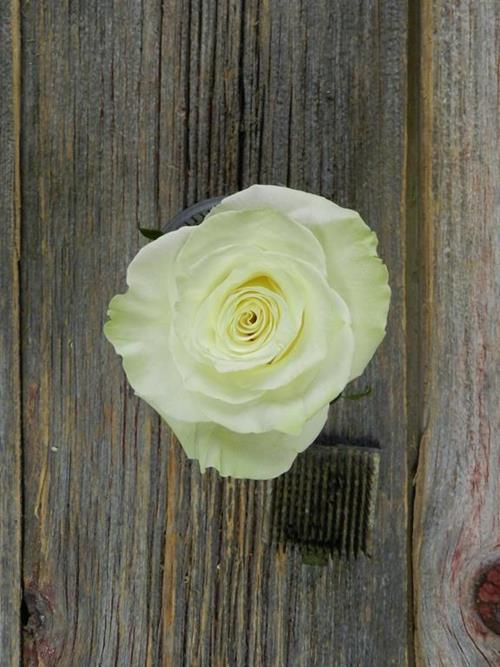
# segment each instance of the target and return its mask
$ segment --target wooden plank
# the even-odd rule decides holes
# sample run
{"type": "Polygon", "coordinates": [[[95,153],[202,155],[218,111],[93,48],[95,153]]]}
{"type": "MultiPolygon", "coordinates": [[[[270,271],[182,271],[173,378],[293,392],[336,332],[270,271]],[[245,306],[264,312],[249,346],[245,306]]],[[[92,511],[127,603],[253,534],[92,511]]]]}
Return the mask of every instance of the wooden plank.
{"type": "Polygon", "coordinates": [[[2,238],[0,244],[0,468],[0,579],[1,583],[0,604],[0,663],[16,666],[20,660],[21,614],[21,432],[20,387],[19,312],[19,277],[18,264],[20,253],[20,220],[19,201],[20,195],[19,150],[20,116],[20,31],[18,2],[0,3],[0,78],[2,93],[0,105],[0,219],[2,223],[2,238]]]}
{"type": "Polygon", "coordinates": [[[23,14],[23,226],[25,237],[22,266],[23,292],[23,400],[25,479],[24,572],[29,619],[24,647],[27,665],[159,665],[158,630],[161,600],[161,556],[165,522],[166,450],[157,416],[134,397],[123,376],[119,362],[102,333],[109,299],[123,284],[126,266],[139,247],[138,220],[157,220],[158,82],[161,7],[159,3],[96,1],[73,3],[58,1],[25,3],[23,14]]]}
{"type": "Polygon", "coordinates": [[[302,565],[299,553],[281,554],[266,544],[265,513],[273,484],[217,480],[215,473],[200,477],[195,466],[186,462],[178,446],[170,449],[167,529],[164,576],[163,649],[168,664],[325,666],[407,664],[408,617],[407,604],[407,495],[405,377],[405,283],[403,199],[405,158],[406,14],[404,2],[258,2],[234,3],[178,0],[169,4],[164,17],[161,117],[160,211],[162,219],[202,197],[227,193],[255,182],[281,183],[321,193],[343,204],[358,208],[379,234],[382,253],[389,265],[394,293],[388,337],[366,375],[356,386],[372,383],[375,396],[361,404],[337,403],[331,414],[329,432],[378,440],[383,450],[381,493],[377,510],[375,558],[350,564],[338,561],[324,570],[302,565]]]}
{"type": "Polygon", "coordinates": [[[69,4],[57,1],[25,4],[23,28],[23,237],[23,425],[25,440],[25,538],[24,571],[29,619],[24,649],[28,664],[127,665],[282,665],[287,666],[404,665],[408,663],[407,517],[404,202],[407,5],[393,0],[306,2],[171,0],[161,3],[96,1],[69,4]],[[383,451],[373,559],[347,563],[338,561],[323,569],[302,565],[299,553],[279,553],[268,541],[266,519],[273,483],[221,481],[213,471],[201,478],[196,465],[187,461],[165,426],[128,388],[119,363],[101,332],[109,297],[124,287],[125,267],[140,246],[136,223],[152,226],[203,196],[223,194],[257,181],[281,183],[318,192],[360,210],[379,235],[382,253],[389,266],[394,294],[388,337],[359,387],[371,382],[375,394],[362,404],[335,404],[329,428],[332,433],[378,439],[383,451]]]}
{"type": "Polygon", "coordinates": [[[418,664],[431,666],[500,665],[500,636],[482,624],[475,607],[478,580],[485,567],[500,559],[500,537],[499,374],[499,250],[498,225],[500,216],[498,180],[499,167],[498,98],[497,61],[499,6],[492,1],[477,3],[426,0],[422,4],[422,26],[421,133],[423,225],[422,250],[427,279],[425,288],[426,342],[421,355],[425,364],[423,430],[417,478],[414,557],[418,664]]]}

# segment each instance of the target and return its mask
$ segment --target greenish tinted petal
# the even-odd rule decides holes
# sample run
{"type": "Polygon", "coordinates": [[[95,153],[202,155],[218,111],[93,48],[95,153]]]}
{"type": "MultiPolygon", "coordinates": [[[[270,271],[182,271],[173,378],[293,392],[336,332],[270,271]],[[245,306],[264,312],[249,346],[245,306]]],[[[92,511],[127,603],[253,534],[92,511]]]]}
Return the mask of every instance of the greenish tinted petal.
{"type": "Polygon", "coordinates": [[[123,365],[129,381],[135,392],[163,415],[170,415],[183,420],[203,420],[204,415],[190,393],[185,390],[170,349],[169,340],[172,312],[171,299],[175,299],[175,281],[172,275],[172,270],[178,251],[192,232],[188,227],[168,234],[144,247],[130,265],[127,275],[128,291],[122,295],[115,296],[110,303],[108,313],[109,319],[104,328],[104,333],[123,360],[123,365]]]}
{"type": "Polygon", "coordinates": [[[281,186],[256,184],[246,189],[224,198],[221,203],[212,209],[209,215],[213,216],[223,212],[234,211],[247,211],[255,209],[274,209],[291,218],[300,224],[313,223],[319,224],[334,217],[348,217],[356,212],[340,207],[324,197],[301,191],[281,186]]]}
{"type": "Polygon", "coordinates": [[[190,423],[169,419],[169,423],[189,458],[198,460],[202,472],[209,467],[216,468],[222,476],[260,480],[273,478],[287,471],[292,464],[298,452],[302,451],[314,441],[325,424],[328,413],[328,406],[325,406],[305,424],[298,436],[288,436],[275,431],[260,434],[250,433],[243,434],[230,431],[214,423],[190,423]]]}
{"type": "Polygon", "coordinates": [[[377,255],[377,238],[356,212],[339,206],[320,196],[278,186],[256,185],[226,198],[221,204],[213,209],[212,215],[233,210],[246,210],[273,207],[310,229],[322,245],[327,261],[328,279],[330,284],[346,302],[351,314],[355,343],[353,365],[350,380],[362,373],[384,336],[390,299],[387,269],[377,255]]]}
{"type": "Polygon", "coordinates": [[[324,246],[327,257],[329,281],[343,298],[348,305],[351,314],[355,345],[353,364],[350,379],[357,377],[362,373],[380,343],[384,337],[391,294],[388,282],[388,270],[376,253],[377,237],[356,213],[349,218],[341,218],[320,224],[314,224],[309,226],[324,246]]]}
{"type": "Polygon", "coordinates": [[[174,303],[176,296],[176,283],[174,277],[174,267],[177,256],[194,231],[193,227],[185,227],[178,230],[170,232],[142,247],[131,262],[127,270],[127,285],[132,288],[136,294],[148,304],[157,304],[161,306],[166,299],[170,305],[174,303]]]}
{"type": "Polygon", "coordinates": [[[190,267],[201,258],[219,250],[223,247],[234,245],[242,247],[255,247],[265,250],[276,250],[311,263],[326,276],[326,264],[323,250],[314,235],[300,224],[272,207],[267,209],[244,211],[229,211],[216,214],[217,206],[205,219],[186,244],[179,255],[179,264],[190,267]]]}

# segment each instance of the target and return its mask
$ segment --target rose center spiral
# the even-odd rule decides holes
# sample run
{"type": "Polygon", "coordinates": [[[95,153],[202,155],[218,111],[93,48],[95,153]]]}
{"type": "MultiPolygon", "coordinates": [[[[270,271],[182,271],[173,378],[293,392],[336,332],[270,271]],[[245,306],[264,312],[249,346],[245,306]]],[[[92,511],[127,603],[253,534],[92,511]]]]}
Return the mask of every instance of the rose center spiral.
{"type": "Polygon", "coordinates": [[[258,344],[262,345],[268,340],[275,330],[280,318],[280,310],[273,296],[265,290],[251,287],[244,287],[235,291],[232,296],[228,316],[226,320],[226,330],[229,340],[238,347],[258,344]]]}
{"type": "Polygon", "coordinates": [[[232,355],[241,356],[253,353],[271,343],[279,327],[286,310],[285,303],[278,285],[267,276],[258,276],[234,288],[226,297],[218,317],[217,328],[217,337],[223,347],[232,355]]]}

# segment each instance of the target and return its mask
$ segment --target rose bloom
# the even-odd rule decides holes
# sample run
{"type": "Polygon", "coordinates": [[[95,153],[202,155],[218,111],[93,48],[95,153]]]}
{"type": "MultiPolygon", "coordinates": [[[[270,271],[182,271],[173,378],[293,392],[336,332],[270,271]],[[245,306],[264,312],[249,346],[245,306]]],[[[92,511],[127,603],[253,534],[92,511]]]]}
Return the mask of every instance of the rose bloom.
{"type": "Polygon", "coordinates": [[[223,199],[199,226],[187,227],[168,233],[142,248],[130,264],[127,274],[128,291],[111,299],[104,333],[122,359],[125,372],[135,392],[152,406],[170,425],[189,458],[198,459],[202,472],[208,467],[215,467],[222,476],[267,480],[288,470],[298,453],[312,443],[326,422],[329,403],[341,393],[347,383],[361,374],[384,336],[390,297],[387,269],[376,253],[377,239],[358,214],[318,196],[283,187],[256,185],[223,199]]]}

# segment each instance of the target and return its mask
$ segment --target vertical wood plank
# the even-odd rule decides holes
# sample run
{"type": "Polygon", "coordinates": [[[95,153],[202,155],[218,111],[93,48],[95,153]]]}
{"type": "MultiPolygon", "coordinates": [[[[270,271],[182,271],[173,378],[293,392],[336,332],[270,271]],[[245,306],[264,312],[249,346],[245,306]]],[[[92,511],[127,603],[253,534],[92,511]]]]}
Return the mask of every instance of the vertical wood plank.
{"type": "Polygon", "coordinates": [[[220,481],[214,472],[201,477],[195,464],[187,463],[178,445],[169,451],[169,488],[164,577],[163,654],[168,664],[326,666],[407,664],[409,621],[407,602],[407,468],[404,204],[407,15],[404,2],[271,2],[251,0],[244,3],[176,0],[166,5],[163,36],[160,129],[160,210],[162,219],[202,197],[227,193],[255,182],[279,183],[317,192],[360,211],[379,234],[382,253],[389,265],[394,295],[387,339],[358,387],[373,384],[373,397],[361,404],[336,403],[329,424],[330,433],[355,438],[369,437],[379,441],[383,451],[381,491],[377,508],[375,558],[354,563],[336,562],[323,570],[302,565],[299,553],[278,554],[273,545],[266,545],[265,515],[274,483],[220,481]]]}
{"type": "Polygon", "coordinates": [[[139,247],[138,223],[157,219],[158,163],[158,86],[161,2],[74,1],[25,2],[23,16],[23,228],[25,237],[22,266],[24,442],[25,474],[24,579],[29,618],[25,636],[25,662],[30,665],[158,665],[158,627],[161,603],[161,559],[165,521],[166,453],[157,416],[135,397],[125,380],[120,363],[101,333],[110,297],[122,288],[126,266],[139,247]]]}
{"type": "MultiPolygon", "coordinates": [[[[479,665],[500,665],[500,636],[482,624],[476,608],[477,586],[483,569],[500,559],[499,364],[499,226],[500,214],[498,180],[499,168],[498,97],[498,2],[434,1],[423,0],[421,18],[422,39],[421,122],[423,229],[422,251],[427,271],[424,309],[427,332],[422,358],[426,362],[421,446],[417,479],[414,559],[418,664],[432,666],[479,665]]],[[[496,620],[494,586],[491,609],[496,620]]]]}
{"type": "Polygon", "coordinates": [[[20,30],[18,1],[0,3],[0,77],[2,93],[0,104],[0,220],[2,224],[2,236],[0,244],[0,533],[0,663],[16,666],[20,661],[21,615],[21,445],[19,314],[20,209],[19,137],[20,131],[20,30]]]}

